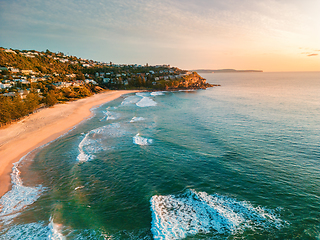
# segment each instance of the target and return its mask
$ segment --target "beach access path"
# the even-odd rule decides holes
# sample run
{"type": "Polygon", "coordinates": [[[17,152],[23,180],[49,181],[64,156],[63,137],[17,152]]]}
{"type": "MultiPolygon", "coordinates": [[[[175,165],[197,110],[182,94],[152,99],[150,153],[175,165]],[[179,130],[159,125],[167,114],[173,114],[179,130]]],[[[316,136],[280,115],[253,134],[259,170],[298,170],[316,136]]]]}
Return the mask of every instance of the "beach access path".
{"type": "Polygon", "coordinates": [[[116,91],[108,91],[97,94],[90,97],[62,104],[58,104],[52,107],[42,109],[24,118],[20,121],[12,124],[4,128],[0,128],[0,197],[4,195],[11,188],[11,179],[10,174],[12,171],[13,163],[17,162],[25,155],[35,149],[58,138],[60,136],[71,130],[75,126],[92,115],[90,109],[120,97],[122,95],[138,91],[136,90],[118,90],[116,91]]]}

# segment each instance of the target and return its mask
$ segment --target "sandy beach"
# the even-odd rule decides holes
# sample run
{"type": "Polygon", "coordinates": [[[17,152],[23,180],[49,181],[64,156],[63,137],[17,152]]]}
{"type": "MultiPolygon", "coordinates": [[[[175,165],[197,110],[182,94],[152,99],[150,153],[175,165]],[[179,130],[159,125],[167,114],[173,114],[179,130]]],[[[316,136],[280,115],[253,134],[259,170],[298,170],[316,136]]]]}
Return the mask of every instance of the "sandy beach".
{"type": "Polygon", "coordinates": [[[12,172],[13,163],[17,162],[22,157],[31,151],[57,138],[70,130],[75,126],[84,120],[90,117],[92,113],[91,113],[90,109],[94,107],[113,100],[125,94],[137,91],[120,90],[122,91],[109,91],[97,94],[87,98],[64,104],[58,104],[53,107],[43,109],[27,117],[20,121],[0,130],[0,196],[2,196],[10,189],[11,183],[10,173],[12,172]]]}

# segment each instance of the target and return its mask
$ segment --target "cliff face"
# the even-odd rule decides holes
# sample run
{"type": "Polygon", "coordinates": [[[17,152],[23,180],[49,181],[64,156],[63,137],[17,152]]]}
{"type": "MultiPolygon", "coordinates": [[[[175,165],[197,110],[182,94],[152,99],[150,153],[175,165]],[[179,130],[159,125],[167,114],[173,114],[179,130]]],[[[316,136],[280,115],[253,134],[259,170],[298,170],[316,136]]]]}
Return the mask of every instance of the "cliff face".
{"type": "Polygon", "coordinates": [[[205,89],[208,87],[212,87],[214,86],[206,82],[206,79],[202,78],[197,72],[194,72],[192,73],[182,77],[179,83],[179,88],[194,89],[205,89]]]}

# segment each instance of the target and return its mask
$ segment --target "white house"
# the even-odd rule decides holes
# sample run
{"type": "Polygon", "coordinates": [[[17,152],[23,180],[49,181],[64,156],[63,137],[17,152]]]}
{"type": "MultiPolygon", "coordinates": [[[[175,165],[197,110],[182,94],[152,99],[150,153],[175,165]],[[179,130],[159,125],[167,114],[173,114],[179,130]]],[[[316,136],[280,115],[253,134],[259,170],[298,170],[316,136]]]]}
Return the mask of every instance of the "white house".
{"type": "Polygon", "coordinates": [[[7,49],[3,51],[6,51],[4,52],[16,54],[16,52],[10,49],[7,49]]]}
{"type": "Polygon", "coordinates": [[[76,77],[76,74],[70,74],[66,75],[66,77],[72,78],[76,77]]]}
{"type": "Polygon", "coordinates": [[[7,68],[13,73],[17,73],[21,71],[17,68],[9,67],[7,68]]]}
{"type": "Polygon", "coordinates": [[[95,85],[99,84],[95,81],[91,79],[85,79],[85,83],[91,83],[95,85]]]}
{"type": "Polygon", "coordinates": [[[28,75],[33,73],[33,71],[31,70],[21,70],[22,75],[23,74],[27,74],[28,75]]]}
{"type": "Polygon", "coordinates": [[[4,89],[12,87],[11,86],[11,84],[4,84],[0,83],[0,89],[4,89]]]}

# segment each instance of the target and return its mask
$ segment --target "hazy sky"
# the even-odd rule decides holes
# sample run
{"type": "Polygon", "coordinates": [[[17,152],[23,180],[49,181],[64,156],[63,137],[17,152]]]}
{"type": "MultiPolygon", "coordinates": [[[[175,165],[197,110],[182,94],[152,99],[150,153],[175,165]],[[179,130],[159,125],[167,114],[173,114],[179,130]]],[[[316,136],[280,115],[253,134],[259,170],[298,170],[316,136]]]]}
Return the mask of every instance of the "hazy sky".
{"type": "Polygon", "coordinates": [[[261,69],[265,71],[320,71],[320,0],[137,0],[0,0],[0,46],[15,49],[33,49],[41,51],[48,49],[54,52],[60,51],[70,55],[107,62],[111,61],[115,63],[162,64],[169,64],[185,69],[195,69],[202,68],[213,69],[224,68],[247,69],[261,69]]]}

